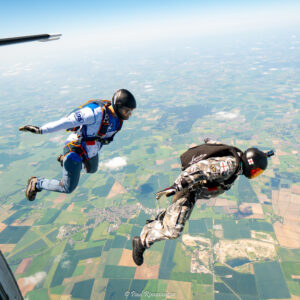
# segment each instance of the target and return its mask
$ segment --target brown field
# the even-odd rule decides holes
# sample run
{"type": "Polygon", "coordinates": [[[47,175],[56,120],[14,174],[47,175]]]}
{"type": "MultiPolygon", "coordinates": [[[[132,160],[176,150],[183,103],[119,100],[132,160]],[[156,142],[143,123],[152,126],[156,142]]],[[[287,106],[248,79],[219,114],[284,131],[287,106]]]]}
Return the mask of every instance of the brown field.
{"type": "Polygon", "coordinates": [[[161,165],[165,163],[167,161],[165,160],[156,160],[156,164],[159,165],[161,165]]]}
{"type": "Polygon", "coordinates": [[[31,263],[32,262],[32,258],[30,257],[31,258],[26,258],[22,260],[22,261],[18,267],[15,272],[15,274],[21,274],[25,272],[31,263]]]}
{"type": "Polygon", "coordinates": [[[121,194],[127,193],[127,190],[117,181],[116,180],[110,191],[107,197],[108,199],[113,198],[113,197],[118,195],[121,194]]]}
{"type": "Polygon", "coordinates": [[[171,168],[174,169],[175,169],[179,168],[180,170],[181,166],[179,163],[175,163],[177,164],[171,164],[171,168]]]}
{"type": "Polygon", "coordinates": [[[272,163],[275,165],[280,165],[280,161],[278,156],[273,156],[272,159],[272,163]]]}
{"type": "Polygon", "coordinates": [[[215,198],[215,202],[214,206],[235,206],[237,205],[235,201],[231,200],[224,199],[220,198],[215,198]]]}
{"type": "Polygon", "coordinates": [[[242,210],[247,207],[251,207],[253,213],[249,216],[245,217],[247,219],[251,218],[262,219],[264,218],[264,215],[262,207],[260,203],[244,203],[240,205],[240,210],[242,210]]]}
{"type": "Polygon", "coordinates": [[[69,295],[60,295],[50,294],[49,296],[51,300],[71,300],[71,294],[69,295]]]}
{"type": "Polygon", "coordinates": [[[258,192],[257,195],[260,203],[262,203],[266,202],[271,203],[271,199],[270,199],[266,196],[268,195],[262,194],[258,192]]]}
{"type": "Polygon", "coordinates": [[[290,190],[288,189],[281,189],[277,195],[274,193],[275,198],[273,201],[273,208],[276,213],[284,218],[285,221],[289,221],[300,222],[299,214],[300,212],[300,195],[292,194],[290,190]]]}
{"type": "Polygon", "coordinates": [[[159,270],[159,264],[158,264],[154,266],[149,266],[145,263],[141,266],[136,268],[136,272],[134,278],[135,279],[156,279],[158,278],[159,270]]]}
{"type": "Polygon", "coordinates": [[[274,224],[274,229],[278,240],[281,245],[287,247],[296,248],[300,248],[300,195],[292,193],[290,189],[280,189],[282,190],[272,192],[272,199],[273,209],[276,214],[283,217],[283,224],[278,222],[274,224]]]}
{"type": "Polygon", "coordinates": [[[279,215],[279,191],[273,190],[272,193],[272,203],[273,209],[275,214],[279,215]]]}
{"type": "Polygon", "coordinates": [[[123,249],[122,255],[118,265],[123,266],[136,267],[136,266],[132,258],[132,251],[128,249],[123,249]]]}
{"type": "Polygon", "coordinates": [[[57,300],[71,300],[72,299],[71,296],[73,295],[69,294],[71,295],[59,295],[60,298],[57,300]]]}
{"type": "Polygon", "coordinates": [[[169,280],[168,283],[166,293],[170,295],[167,295],[167,299],[186,300],[191,299],[191,287],[192,283],[190,282],[185,282],[169,280]]]}
{"type": "Polygon", "coordinates": [[[33,215],[32,215],[24,220],[16,220],[13,224],[12,222],[11,226],[32,226],[35,222],[40,216],[39,214],[35,214],[33,215]]]}
{"type": "Polygon", "coordinates": [[[217,198],[211,198],[207,200],[206,199],[204,200],[198,200],[197,203],[207,203],[205,204],[209,207],[214,206],[217,200],[217,198]]]}
{"type": "Polygon", "coordinates": [[[57,206],[65,201],[67,194],[61,193],[54,201],[52,208],[56,208],[56,206],[57,206]]]}
{"type": "Polygon", "coordinates": [[[297,225],[294,222],[281,224],[282,223],[277,222],[273,225],[277,240],[278,240],[281,246],[291,248],[300,248],[300,226],[299,221],[297,225]]]}
{"type": "MultiPolygon", "coordinates": [[[[299,296],[291,295],[291,298],[280,299],[283,300],[300,300],[300,297],[299,296]]],[[[272,300],[277,300],[275,299],[269,299],[272,300]]]]}
{"type": "Polygon", "coordinates": [[[12,251],[16,245],[17,244],[0,244],[0,250],[4,253],[8,253],[12,251]]]}
{"type": "Polygon", "coordinates": [[[72,212],[74,206],[74,202],[73,202],[68,206],[67,210],[68,212],[72,212]]]}
{"type": "Polygon", "coordinates": [[[292,193],[299,195],[300,195],[300,185],[292,185],[291,189],[292,193]]]}
{"type": "Polygon", "coordinates": [[[50,294],[50,296],[49,294],[50,300],[60,300],[61,299],[61,295],[50,294]]]}
{"type": "Polygon", "coordinates": [[[28,292],[29,292],[33,290],[35,286],[35,284],[31,283],[30,284],[26,284],[26,279],[22,278],[19,278],[17,282],[21,292],[24,297],[28,292]]]}
{"type": "Polygon", "coordinates": [[[1,232],[8,226],[6,224],[2,223],[0,223],[0,232],[1,232]]]}
{"type": "Polygon", "coordinates": [[[86,267],[83,273],[84,276],[96,276],[96,273],[99,266],[100,261],[101,257],[93,259],[88,259],[85,261],[86,267]]]}
{"type": "Polygon", "coordinates": [[[224,208],[224,212],[227,214],[233,214],[238,212],[237,206],[225,206],[224,208]]]}

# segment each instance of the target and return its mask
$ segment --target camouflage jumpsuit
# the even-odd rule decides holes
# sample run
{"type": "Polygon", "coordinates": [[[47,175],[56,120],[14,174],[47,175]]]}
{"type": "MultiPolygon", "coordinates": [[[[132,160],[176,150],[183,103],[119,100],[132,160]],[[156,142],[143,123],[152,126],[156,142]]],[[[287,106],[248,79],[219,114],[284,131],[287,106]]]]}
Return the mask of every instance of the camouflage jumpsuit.
{"type": "Polygon", "coordinates": [[[179,237],[184,228],[185,223],[189,218],[197,199],[207,199],[218,196],[223,193],[231,187],[233,183],[229,185],[209,188],[203,186],[203,182],[210,183],[222,183],[233,175],[236,171],[238,166],[236,159],[232,156],[226,156],[224,157],[215,157],[206,159],[193,164],[180,174],[180,176],[175,180],[174,185],[178,191],[174,197],[173,202],[168,208],[159,213],[155,219],[148,222],[144,227],[140,236],[143,244],[147,249],[155,242],[165,239],[175,239],[179,237]],[[188,185],[189,189],[185,189],[184,186],[188,185]]]}

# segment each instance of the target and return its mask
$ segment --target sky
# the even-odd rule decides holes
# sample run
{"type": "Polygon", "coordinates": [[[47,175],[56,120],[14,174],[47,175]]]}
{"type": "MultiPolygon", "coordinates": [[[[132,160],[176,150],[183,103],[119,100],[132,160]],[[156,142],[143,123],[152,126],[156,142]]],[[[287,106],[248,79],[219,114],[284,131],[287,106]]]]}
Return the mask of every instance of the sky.
{"type": "Polygon", "coordinates": [[[57,57],[64,57],[80,55],[85,51],[90,52],[92,48],[101,51],[109,51],[119,48],[127,50],[142,47],[149,49],[174,42],[192,42],[200,38],[211,38],[216,40],[229,37],[235,34],[241,34],[245,37],[266,31],[295,30],[294,34],[300,26],[300,1],[296,0],[250,0],[204,0],[153,0],[149,1],[141,0],[112,0],[108,1],[98,0],[68,0],[64,1],[56,0],[49,1],[27,0],[17,0],[13,1],[0,1],[0,38],[43,33],[62,33],[61,40],[49,43],[30,43],[0,48],[0,65],[23,60],[27,60],[41,56],[44,60],[46,54],[50,61],[57,57]]]}
{"type": "Polygon", "coordinates": [[[172,0],[153,0],[149,1],[137,0],[118,0],[102,1],[90,0],[84,1],[74,0],[70,1],[48,0],[44,1],[32,0],[18,0],[14,1],[0,1],[0,37],[31,34],[59,32],[63,34],[65,39],[70,38],[70,40],[80,37],[83,43],[92,43],[96,38],[96,43],[100,42],[109,44],[125,42],[136,44],[142,41],[148,41],[185,36],[191,36],[228,33],[232,32],[256,30],[299,25],[300,1],[254,0],[250,1],[222,0],[188,0],[184,1],[172,0]]]}

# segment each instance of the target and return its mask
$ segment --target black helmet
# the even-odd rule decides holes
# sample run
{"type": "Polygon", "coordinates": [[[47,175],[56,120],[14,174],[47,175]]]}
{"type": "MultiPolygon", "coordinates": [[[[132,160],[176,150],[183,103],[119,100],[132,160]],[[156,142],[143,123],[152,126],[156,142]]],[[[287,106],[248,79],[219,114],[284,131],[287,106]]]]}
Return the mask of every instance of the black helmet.
{"type": "Polygon", "coordinates": [[[135,109],[136,107],[136,101],[134,97],[128,90],[124,89],[118,89],[114,94],[112,98],[112,105],[118,117],[123,120],[127,120],[128,118],[127,116],[127,118],[121,113],[121,109],[125,107],[132,109],[135,109]]]}
{"type": "Polygon", "coordinates": [[[243,168],[243,173],[247,178],[251,179],[258,176],[259,175],[267,168],[268,163],[267,158],[270,156],[274,155],[274,153],[272,150],[266,153],[263,152],[256,148],[249,148],[244,152],[242,156],[243,168]]]}

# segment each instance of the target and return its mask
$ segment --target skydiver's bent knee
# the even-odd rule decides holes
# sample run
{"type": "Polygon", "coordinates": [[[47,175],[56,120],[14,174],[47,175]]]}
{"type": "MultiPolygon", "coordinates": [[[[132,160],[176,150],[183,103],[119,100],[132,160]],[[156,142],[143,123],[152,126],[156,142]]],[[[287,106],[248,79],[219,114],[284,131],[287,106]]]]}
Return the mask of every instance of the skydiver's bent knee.
{"type": "Polygon", "coordinates": [[[63,180],[62,179],[59,183],[59,184],[61,188],[61,192],[68,194],[72,193],[75,189],[76,189],[77,185],[78,182],[74,182],[74,180],[72,183],[72,180],[67,181],[67,182],[63,180]]]}

